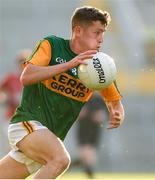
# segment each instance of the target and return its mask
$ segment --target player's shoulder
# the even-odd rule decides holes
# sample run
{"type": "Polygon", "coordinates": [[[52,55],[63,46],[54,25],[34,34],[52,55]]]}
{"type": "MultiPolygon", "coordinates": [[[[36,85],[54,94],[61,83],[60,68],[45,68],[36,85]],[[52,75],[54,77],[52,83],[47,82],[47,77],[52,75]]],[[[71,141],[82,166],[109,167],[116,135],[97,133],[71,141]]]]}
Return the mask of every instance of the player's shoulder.
{"type": "Polygon", "coordinates": [[[61,37],[53,35],[51,35],[44,38],[44,39],[48,40],[57,41],[64,41],[65,39],[61,37]]]}
{"type": "Polygon", "coordinates": [[[64,38],[53,35],[51,35],[44,38],[44,39],[48,41],[53,48],[55,47],[57,49],[59,47],[63,47],[67,44],[67,40],[64,39],[64,38]]]}

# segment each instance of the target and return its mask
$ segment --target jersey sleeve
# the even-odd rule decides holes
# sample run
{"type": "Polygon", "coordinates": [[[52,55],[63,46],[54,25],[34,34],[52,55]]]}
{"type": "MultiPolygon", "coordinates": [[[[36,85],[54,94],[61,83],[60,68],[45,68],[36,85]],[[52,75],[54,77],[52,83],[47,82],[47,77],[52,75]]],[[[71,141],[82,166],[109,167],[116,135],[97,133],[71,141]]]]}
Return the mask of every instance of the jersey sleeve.
{"type": "Polygon", "coordinates": [[[116,83],[112,83],[109,87],[100,91],[100,93],[104,100],[104,101],[108,102],[106,101],[113,101],[120,100],[122,96],[121,95],[116,85],[116,83]]]}
{"type": "Polygon", "coordinates": [[[42,66],[48,66],[50,62],[52,54],[51,56],[51,46],[49,42],[47,41],[49,40],[42,40],[44,41],[40,41],[36,46],[34,50],[30,56],[26,61],[24,64],[27,65],[25,64],[31,63],[35,65],[42,66]]]}

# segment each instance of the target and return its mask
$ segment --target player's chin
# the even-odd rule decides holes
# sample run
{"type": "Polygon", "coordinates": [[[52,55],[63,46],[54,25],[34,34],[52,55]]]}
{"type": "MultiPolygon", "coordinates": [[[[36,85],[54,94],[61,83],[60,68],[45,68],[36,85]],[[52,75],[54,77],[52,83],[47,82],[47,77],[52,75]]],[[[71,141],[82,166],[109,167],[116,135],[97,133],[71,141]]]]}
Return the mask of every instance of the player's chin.
{"type": "Polygon", "coordinates": [[[95,50],[99,52],[100,48],[101,47],[95,47],[90,49],[95,50]]]}
{"type": "Polygon", "coordinates": [[[99,51],[101,47],[102,46],[98,45],[94,48],[98,51],[99,51]]]}

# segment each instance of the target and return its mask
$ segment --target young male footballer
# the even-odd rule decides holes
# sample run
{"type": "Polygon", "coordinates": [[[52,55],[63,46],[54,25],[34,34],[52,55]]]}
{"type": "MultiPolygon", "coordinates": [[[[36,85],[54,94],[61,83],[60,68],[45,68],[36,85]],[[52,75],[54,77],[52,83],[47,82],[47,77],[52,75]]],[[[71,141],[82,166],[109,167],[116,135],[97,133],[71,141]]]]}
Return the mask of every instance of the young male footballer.
{"type": "MultiPolygon", "coordinates": [[[[108,12],[104,12],[96,8],[90,7],[81,7],[76,9],[72,17],[72,33],[70,41],[62,38],[54,36],[50,36],[43,39],[39,44],[32,55],[25,63],[25,67],[21,75],[21,81],[24,86],[21,102],[11,120],[8,130],[8,134],[11,150],[4,158],[0,160],[0,179],[22,179],[27,177],[31,174],[35,172],[34,179],[54,179],[60,175],[69,167],[70,161],[70,157],[66,149],[63,144],[63,141],[67,133],[76,119],[81,109],[91,96],[93,92],[82,84],[78,78],[77,73],[77,68],[79,64],[84,63],[83,60],[91,58],[100,48],[103,41],[104,33],[110,21],[110,16],[108,12]]],[[[114,83],[107,88],[100,91],[100,93],[106,103],[108,109],[110,114],[109,129],[120,127],[124,119],[124,110],[121,101],[121,97],[114,83]]]]}

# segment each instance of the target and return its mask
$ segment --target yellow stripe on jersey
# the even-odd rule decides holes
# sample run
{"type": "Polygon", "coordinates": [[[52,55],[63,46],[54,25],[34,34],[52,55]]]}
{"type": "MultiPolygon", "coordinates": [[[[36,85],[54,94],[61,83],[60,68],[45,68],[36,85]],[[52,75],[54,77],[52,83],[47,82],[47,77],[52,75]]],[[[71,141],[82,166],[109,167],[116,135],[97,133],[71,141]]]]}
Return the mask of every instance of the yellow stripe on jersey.
{"type": "Polygon", "coordinates": [[[29,122],[25,121],[21,122],[23,123],[23,125],[28,132],[29,134],[33,132],[34,131],[33,128],[29,122]]]}
{"type": "Polygon", "coordinates": [[[51,46],[49,42],[47,41],[49,40],[44,40],[42,41],[38,44],[37,45],[31,56],[29,58],[25,63],[25,64],[30,63],[35,64],[33,65],[44,66],[48,66],[50,62],[52,54],[51,56],[51,46]]]}
{"type": "Polygon", "coordinates": [[[117,88],[113,82],[109,87],[100,91],[101,96],[103,96],[104,100],[107,101],[114,101],[122,99],[121,98],[121,96],[117,88]]]}
{"type": "Polygon", "coordinates": [[[89,89],[85,86],[82,84],[80,80],[73,77],[66,73],[63,73],[59,74],[50,79],[42,81],[42,82],[46,87],[52,91],[56,92],[57,93],[65,96],[76,100],[82,102],[87,102],[89,100],[93,93],[93,91],[89,89]]]}

